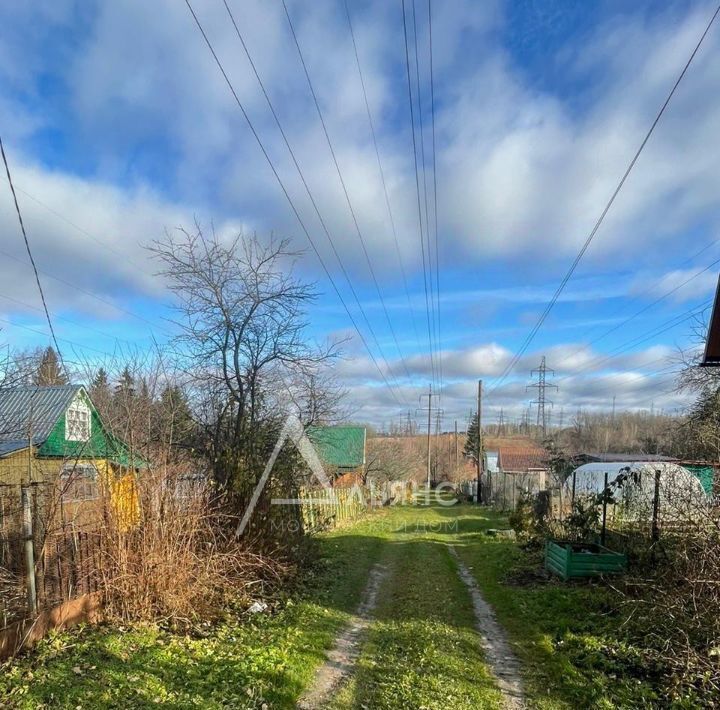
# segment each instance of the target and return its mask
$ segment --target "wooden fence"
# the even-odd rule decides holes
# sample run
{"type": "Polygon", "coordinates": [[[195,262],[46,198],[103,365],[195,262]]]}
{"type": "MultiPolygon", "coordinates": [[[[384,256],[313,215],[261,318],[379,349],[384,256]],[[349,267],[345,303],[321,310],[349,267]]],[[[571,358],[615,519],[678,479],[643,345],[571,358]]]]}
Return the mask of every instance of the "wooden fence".
{"type": "MultiPolygon", "coordinates": [[[[89,599],[95,605],[102,568],[101,543],[101,527],[81,527],[66,522],[61,507],[55,516],[47,516],[47,503],[55,489],[34,486],[0,485],[0,659],[14,652],[27,636],[28,628],[51,628],[60,618],[60,623],[66,623],[69,608],[78,608],[78,618],[85,618],[89,599]],[[57,521],[49,525],[48,518],[57,521]]],[[[409,483],[395,482],[376,487],[356,486],[352,488],[322,489],[303,489],[299,493],[303,526],[306,532],[314,532],[359,520],[371,507],[406,501],[410,495],[409,483]]]]}
{"type": "Polygon", "coordinates": [[[347,489],[301,489],[299,497],[302,502],[301,506],[303,523],[307,532],[312,532],[356,520],[364,514],[367,509],[367,494],[365,488],[355,487],[347,489]]]}
{"type": "MultiPolygon", "coordinates": [[[[545,470],[532,470],[525,472],[502,472],[486,473],[483,477],[481,497],[483,502],[501,511],[514,511],[523,494],[537,494],[542,490],[546,490],[550,483],[550,476],[545,470]]],[[[477,501],[477,480],[468,480],[458,484],[458,491],[467,497],[477,501]]]]}
{"type": "Polygon", "coordinates": [[[390,504],[400,504],[412,501],[412,485],[406,481],[392,481],[376,486],[363,486],[357,485],[350,488],[310,489],[301,489],[298,496],[301,501],[302,517],[305,529],[311,532],[355,521],[364,515],[369,509],[390,504]]]}

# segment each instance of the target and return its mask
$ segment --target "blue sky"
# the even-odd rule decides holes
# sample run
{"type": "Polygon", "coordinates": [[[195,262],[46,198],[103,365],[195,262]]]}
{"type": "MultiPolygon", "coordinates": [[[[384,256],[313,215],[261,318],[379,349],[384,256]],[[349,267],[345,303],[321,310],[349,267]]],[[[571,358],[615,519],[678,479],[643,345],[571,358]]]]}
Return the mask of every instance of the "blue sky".
{"type": "MultiPolygon", "coordinates": [[[[183,3],[38,1],[5,9],[0,29],[0,124],[63,353],[68,360],[98,359],[119,349],[148,348],[171,337],[170,297],[142,245],[196,218],[228,238],[240,231],[289,236],[297,248],[309,248],[183,3]]],[[[433,32],[443,404],[447,418],[463,417],[472,406],[476,378],[482,377],[490,388],[536,320],[589,232],[714,10],[708,2],[434,1],[433,32]]],[[[310,337],[349,337],[336,373],[349,390],[348,406],[354,416],[384,423],[415,405],[431,377],[400,2],[349,2],[398,238],[394,243],[342,1],[287,3],[400,348],[398,353],[355,231],[291,37],[281,1],[233,1],[230,5],[273,102],[398,384],[400,405],[381,381],[313,254],[308,251],[297,267],[323,294],[310,314],[310,337]]],[[[693,325],[712,296],[720,264],[717,129],[720,124],[720,27],[714,27],[602,228],[551,315],[510,377],[492,392],[485,411],[519,418],[527,405],[526,385],[542,354],[557,374],[556,412],[611,407],[674,409],[687,404],[687,396],[672,392],[671,361],[679,348],[694,347],[693,325]]],[[[358,322],[363,324],[220,0],[197,1],[196,11],[358,322]]],[[[7,189],[0,191],[0,322],[2,342],[14,348],[46,343],[48,338],[7,189]]],[[[427,2],[416,0],[420,80],[428,177],[431,169],[427,2]]]]}

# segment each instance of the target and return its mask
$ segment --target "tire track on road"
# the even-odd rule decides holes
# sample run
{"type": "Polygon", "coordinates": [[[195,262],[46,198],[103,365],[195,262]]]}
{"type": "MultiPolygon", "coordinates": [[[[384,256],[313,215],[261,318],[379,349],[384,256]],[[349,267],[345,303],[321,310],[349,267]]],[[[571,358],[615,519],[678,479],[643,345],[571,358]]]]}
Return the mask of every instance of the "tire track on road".
{"type": "Polygon", "coordinates": [[[298,710],[316,710],[325,706],[342,684],[352,673],[360,653],[362,638],[370,623],[377,603],[379,590],[389,573],[389,566],[377,562],[370,572],[362,600],[355,613],[342,633],[337,637],[334,647],[328,652],[326,662],[317,670],[311,685],[298,701],[297,706],[298,710]]]}
{"type": "Polygon", "coordinates": [[[488,664],[497,681],[498,686],[504,698],[505,707],[509,710],[519,710],[526,707],[524,695],[520,664],[511,648],[504,630],[497,621],[493,609],[484,599],[474,577],[460,558],[455,548],[449,544],[449,549],[457,564],[459,576],[465,584],[471,596],[476,619],[476,627],[481,637],[488,664]]]}

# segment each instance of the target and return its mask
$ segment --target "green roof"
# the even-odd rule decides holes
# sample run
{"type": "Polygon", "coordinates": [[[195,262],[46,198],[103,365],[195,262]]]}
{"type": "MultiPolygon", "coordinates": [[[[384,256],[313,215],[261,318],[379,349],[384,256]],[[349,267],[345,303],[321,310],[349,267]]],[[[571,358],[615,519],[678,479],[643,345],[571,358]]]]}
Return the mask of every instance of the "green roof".
{"type": "Polygon", "coordinates": [[[366,431],[365,427],[355,426],[318,426],[320,427],[308,427],[307,434],[317,451],[322,463],[331,467],[342,469],[356,469],[365,464],[365,451],[366,431]]]}
{"type": "Polygon", "coordinates": [[[124,466],[147,467],[147,462],[137,455],[132,456],[124,442],[107,430],[84,387],[80,385],[38,386],[34,385],[7,389],[0,392],[0,457],[28,447],[29,433],[40,457],[78,458],[103,458],[124,466]],[[90,408],[91,416],[90,438],[86,441],[66,440],[66,410],[78,397],[90,408]]]}

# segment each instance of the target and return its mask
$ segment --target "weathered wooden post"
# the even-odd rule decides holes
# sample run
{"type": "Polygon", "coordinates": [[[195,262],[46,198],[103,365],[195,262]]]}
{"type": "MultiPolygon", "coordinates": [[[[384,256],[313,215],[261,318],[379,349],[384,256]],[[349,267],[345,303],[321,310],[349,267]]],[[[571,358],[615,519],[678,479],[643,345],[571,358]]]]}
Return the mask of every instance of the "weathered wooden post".
{"type": "Polygon", "coordinates": [[[608,494],[607,496],[608,482],[608,475],[607,470],[604,475],[603,503],[602,514],[601,542],[604,547],[606,540],[606,533],[607,511],[607,502],[608,494]]]}
{"type": "Polygon", "coordinates": [[[660,479],[661,473],[660,469],[656,469],[655,473],[652,520],[652,538],[653,542],[659,541],[658,509],[659,505],[660,479]]]}
{"type": "Polygon", "coordinates": [[[28,485],[21,485],[21,500],[23,516],[23,531],[25,562],[25,574],[27,601],[29,611],[34,615],[37,613],[37,598],[33,536],[33,523],[32,508],[30,498],[30,489],[28,485]]]}

